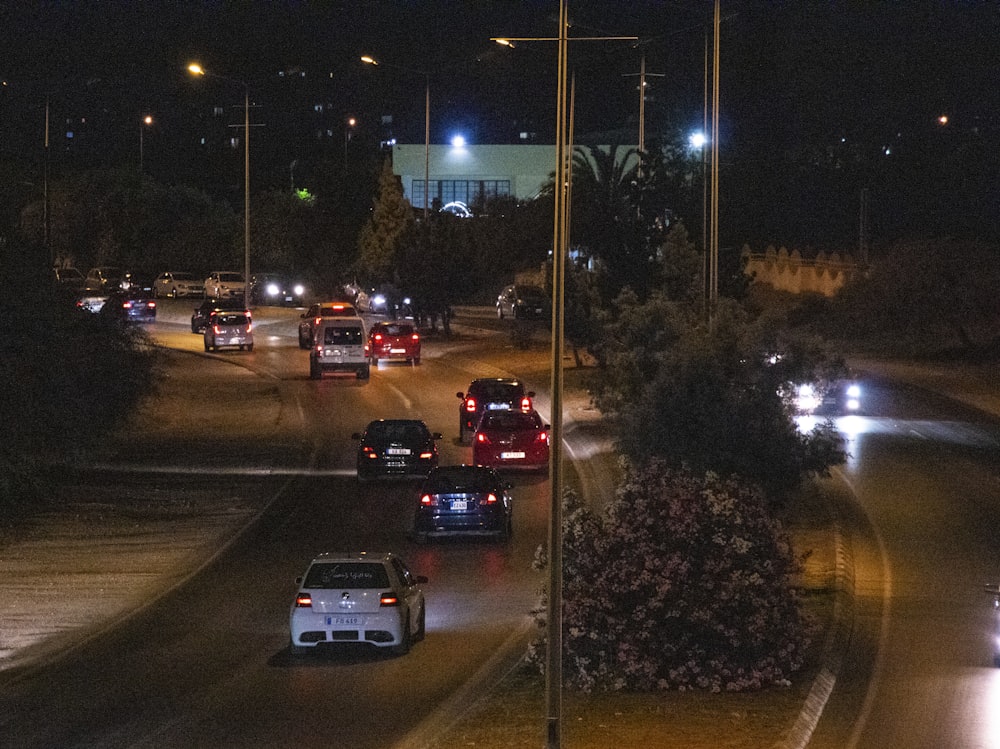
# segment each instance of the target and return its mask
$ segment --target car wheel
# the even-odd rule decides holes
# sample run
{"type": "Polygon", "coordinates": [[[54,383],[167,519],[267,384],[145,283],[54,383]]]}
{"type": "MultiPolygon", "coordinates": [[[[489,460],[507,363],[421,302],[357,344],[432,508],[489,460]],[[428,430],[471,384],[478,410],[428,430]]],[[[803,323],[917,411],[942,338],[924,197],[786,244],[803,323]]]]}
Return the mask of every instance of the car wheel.
{"type": "Polygon", "coordinates": [[[418,357],[414,357],[412,360],[413,365],[416,366],[421,364],[421,360],[419,356],[418,357]]]}
{"type": "Polygon", "coordinates": [[[426,608],[422,607],[419,617],[418,624],[418,628],[414,639],[417,641],[421,641],[425,639],[426,633],[426,608]]]}
{"type": "Polygon", "coordinates": [[[302,337],[300,333],[299,340],[299,345],[300,349],[306,349],[310,348],[310,342],[302,337]]]}
{"type": "Polygon", "coordinates": [[[409,615],[406,616],[402,630],[400,643],[392,647],[392,652],[398,656],[406,655],[410,649],[412,640],[410,630],[410,620],[409,615]]]}
{"type": "Polygon", "coordinates": [[[252,352],[255,344],[251,343],[247,345],[247,350],[248,352],[252,352]]]}
{"type": "Polygon", "coordinates": [[[239,347],[238,347],[240,351],[244,351],[245,350],[245,346],[243,345],[239,345],[239,347]]]}
{"type": "Polygon", "coordinates": [[[361,380],[365,380],[369,379],[370,375],[370,368],[367,364],[362,367],[358,369],[357,378],[361,380]]]}
{"type": "Polygon", "coordinates": [[[498,319],[503,320],[504,318],[504,314],[501,306],[499,304],[497,307],[497,313],[498,319]]]}
{"type": "Polygon", "coordinates": [[[206,352],[210,352],[212,350],[210,345],[207,342],[204,344],[204,348],[206,352]]]}
{"type": "Polygon", "coordinates": [[[464,421],[460,421],[459,438],[460,442],[464,443],[466,440],[466,430],[465,426],[464,421]]]}
{"type": "Polygon", "coordinates": [[[310,378],[314,380],[318,380],[322,378],[322,372],[321,368],[313,363],[311,363],[310,368],[310,378]]]}

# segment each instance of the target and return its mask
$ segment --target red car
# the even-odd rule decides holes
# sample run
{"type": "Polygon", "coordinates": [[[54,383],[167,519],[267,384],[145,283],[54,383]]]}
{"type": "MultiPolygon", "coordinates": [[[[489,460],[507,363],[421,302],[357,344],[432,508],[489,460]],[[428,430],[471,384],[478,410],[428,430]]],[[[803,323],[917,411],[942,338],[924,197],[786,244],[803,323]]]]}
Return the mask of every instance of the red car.
{"type": "Polygon", "coordinates": [[[536,410],[526,411],[488,411],[484,413],[473,439],[473,464],[497,467],[547,468],[549,461],[549,426],[543,422],[536,410]]]}
{"type": "Polygon", "coordinates": [[[412,322],[376,322],[372,327],[369,334],[370,356],[372,366],[377,366],[379,360],[401,360],[416,365],[420,365],[421,347],[421,338],[412,322]]]}

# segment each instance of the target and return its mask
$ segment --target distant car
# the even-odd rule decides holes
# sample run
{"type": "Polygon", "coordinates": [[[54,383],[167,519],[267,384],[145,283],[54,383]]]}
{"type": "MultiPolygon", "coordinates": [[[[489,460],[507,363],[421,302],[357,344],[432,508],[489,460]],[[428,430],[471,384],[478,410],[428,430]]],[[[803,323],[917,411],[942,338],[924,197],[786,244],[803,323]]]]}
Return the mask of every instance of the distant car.
{"type": "Polygon", "coordinates": [[[366,333],[364,321],[359,317],[322,318],[316,329],[314,344],[310,350],[310,379],[321,379],[326,371],[355,371],[357,379],[366,380],[371,376],[366,333]]]}
{"type": "Polygon", "coordinates": [[[211,351],[226,347],[234,347],[240,350],[252,351],[254,346],[253,329],[251,316],[244,311],[217,311],[211,313],[206,327],[203,334],[205,351],[211,351]]]}
{"type": "Polygon", "coordinates": [[[459,437],[462,442],[474,432],[485,411],[506,410],[529,412],[533,410],[534,391],[527,391],[522,381],[510,378],[481,378],[473,381],[465,393],[458,392],[457,397],[462,401],[459,407],[459,437]]]}
{"type": "Polygon", "coordinates": [[[493,467],[462,465],[458,466],[441,466],[431,471],[420,487],[414,518],[413,539],[418,543],[425,543],[429,538],[456,535],[486,536],[502,540],[508,540],[512,533],[512,514],[511,497],[508,491],[511,486],[493,467]]]}
{"type": "Polygon", "coordinates": [[[503,319],[507,317],[515,319],[541,319],[547,316],[549,308],[549,297],[545,290],[537,286],[514,284],[504,288],[498,296],[496,307],[498,318],[503,319]]]}
{"type": "Polygon", "coordinates": [[[64,268],[53,268],[54,277],[58,285],[63,288],[75,291],[79,291],[85,288],[86,277],[77,269],[72,267],[64,268]]]}
{"type": "Polygon", "coordinates": [[[212,271],[205,279],[203,283],[205,297],[224,298],[243,297],[245,293],[245,285],[243,273],[224,271],[212,271]]]}
{"type": "Polygon", "coordinates": [[[549,425],[543,422],[536,410],[527,413],[520,411],[485,411],[473,438],[473,462],[478,465],[540,469],[548,468],[550,454],[549,425]]]}
{"type": "Polygon", "coordinates": [[[194,308],[191,318],[191,332],[197,334],[203,333],[211,314],[216,311],[240,311],[250,315],[250,311],[246,306],[242,298],[230,299],[206,298],[198,307],[194,308]]]}
{"type": "Polygon", "coordinates": [[[148,291],[137,289],[115,290],[110,293],[99,311],[100,315],[127,323],[152,323],[156,321],[157,304],[148,291]]]}
{"type": "Polygon", "coordinates": [[[795,411],[800,414],[828,415],[845,415],[859,413],[862,409],[862,389],[859,383],[851,380],[837,380],[833,382],[821,383],[808,383],[792,385],[790,395],[795,411]]]}
{"type": "Polygon", "coordinates": [[[357,454],[357,474],[359,479],[368,479],[380,475],[401,475],[416,474],[425,475],[438,464],[439,456],[435,440],[443,438],[440,433],[432,433],[423,421],[411,419],[383,419],[370,422],[363,433],[355,433],[352,438],[360,441],[357,454]]]}
{"type": "Polygon", "coordinates": [[[164,297],[173,298],[199,296],[204,295],[204,282],[195,278],[193,273],[179,271],[166,271],[159,274],[153,281],[153,293],[156,298],[164,297]]]}
{"type": "Polygon", "coordinates": [[[421,338],[414,324],[410,322],[378,322],[373,324],[369,333],[369,345],[371,362],[372,366],[377,366],[380,360],[396,360],[419,365],[421,358],[421,338]]]}
{"type": "Polygon", "coordinates": [[[426,610],[424,594],[419,586],[428,582],[426,577],[413,575],[403,560],[391,553],[360,553],[346,554],[323,553],[312,560],[303,577],[297,578],[298,589],[289,612],[290,649],[291,655],[303,655],[320,646],[342,643],[358,643],[389,649],[396,655],[407,654],[413,642],[424,639],[426,628],[426,610]]]}
{"type": "Polygon", "coordinates": [[[309,349],[313,344],[316,329],[324,318],[359,318],[358,312],[354,305],[348,302],[338,301],[329,301],[312,304],[301,316],[298,332],[299,346],[303,349],[309,349]]]}
{"type": "Polygon", "coordinates": [[[303,282],[290,280],[278,274],[257,274],[251,277],[250,296],[252,304],[274,306],[303,306],[306,292],[306,288],[303,282]]]}
{"type": "Polygon", "coordinates": [[[125,271],[121,267],[111,266],[98,266],[90,269],[85,279],[84,288],[88,291],[109,292],[116,289],[127,289],[129,284],[125,271]]]}

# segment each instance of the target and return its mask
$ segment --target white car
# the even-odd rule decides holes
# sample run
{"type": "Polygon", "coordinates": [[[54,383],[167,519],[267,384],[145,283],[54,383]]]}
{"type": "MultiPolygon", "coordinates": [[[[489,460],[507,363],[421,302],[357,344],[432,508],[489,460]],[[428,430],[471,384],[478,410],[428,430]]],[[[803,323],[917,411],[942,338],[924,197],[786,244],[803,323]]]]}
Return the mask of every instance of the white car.
{"type": "Polygon", "coordinates": [[[322,379],[325,371],[354,371],[358,380],[368,380],[370,373],[369,348],[364,320],[359,317],[323,317],[315,330],[313,345],[310,351],[310,378],[314,380],[322,379]]]}
{"type": "Polygon", "coordinates": [[[242,350],[252,351],[254,346],[252,318],[246,311],[215,310],[211,313],[204,331],[204,347],[206,352],[216,350],[225,347],[236,347],[242,350]]]}
{"type": "Polygon", "coordinates": [[[342,643],[361,643],[389,649],[398,656],[407,653],[412,643],[424,638],[426,616],[424,595],[419,585],[427,582],[426,577],[413,575],[403,561],[392,553],[375,553],[362,552],[349,554],[322,554],[313,559],[303,577],[296,579],[299,587],[291,606],[289,616],[290,650],[293,655],[302,655],[323,644],[342,643]]]}
{"type": "Polygon", "coordinates": [[[204,283],[196,279],[192,273],[179,271],[165,271],[157,276],[153,283],[153,291],[154,297],[166,297],[173,298],[195,296],[202,296],[204,292],[204,283]]]}
{"type": "Polygon", "coordinates": [[[245,281],[242,273],[222,271],[213,271],[205,279],[203,285],[205,297],[224,298],[243,297],[245,292],[245,281]]]}

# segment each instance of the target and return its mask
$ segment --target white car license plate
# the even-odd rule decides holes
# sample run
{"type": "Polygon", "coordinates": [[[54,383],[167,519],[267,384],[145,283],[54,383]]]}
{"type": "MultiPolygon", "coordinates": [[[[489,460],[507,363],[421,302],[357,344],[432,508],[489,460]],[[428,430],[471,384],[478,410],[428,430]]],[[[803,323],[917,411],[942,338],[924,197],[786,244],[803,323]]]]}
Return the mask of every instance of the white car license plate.
{"type": "Polygon", "coordinates": [[[357,616],[328,616],[326,619],[326,626],[357,626],[361,624],[361,617],[357,616]]]}
{"type": "Polygon", "coordinates": [[[402,348],[391,348],[389,353],[396,354],[404,354],[406,353],[406,349],[402,348]]]}
{"type": "Polygon", "coordinates": [[[411,454],[411,450],[406,448],[391,448],[387,448],[386,453],[389,455],[406,456],[411,454]]]}
{"type": "Polygon", "coordinates": [[[523,459],[526,457],[524,452],[520,451],[513,451],[511,452],[501,452],[500,457],[505,460],[514,459],[523,459]]]}
{"type": "Polygon", "coordinates": [[[491,403],[487,405],[487,410],[509,410],[510,407],[509,404],[503,403],[491,403]]]}
{"type": "Polygon", "coordinates": [[[467,500],[453,500],[451,503],[451,510],[467,510],[467,500]]]}
{"type": "Polygon", "coordinates": [[[241,338],[239,337],[232,337],[229,339],[229,343],[234,345],[239,344],[242,342],[241,338]]]}

